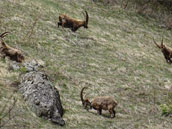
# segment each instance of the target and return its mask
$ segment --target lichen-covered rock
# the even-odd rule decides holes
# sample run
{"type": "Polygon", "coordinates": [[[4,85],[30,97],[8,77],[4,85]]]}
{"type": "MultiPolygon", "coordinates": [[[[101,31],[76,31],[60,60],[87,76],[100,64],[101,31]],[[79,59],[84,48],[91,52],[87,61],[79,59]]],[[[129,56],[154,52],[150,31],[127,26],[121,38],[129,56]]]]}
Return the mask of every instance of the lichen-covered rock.
{"type": "Polygon", "coordinates": [[[41,68],[44,67],[44,62],[40,60],[39,61],[33,60],[32,61],[28,61],[22,64],[15,62],[10,63],[9,66],[9,70],[18,70],[22,68],[25,68],[25,71],[28,72],[34,71],[38,71],[40,67],[41,68]]]}
{"type": "Polygon", "coordinates": [[[39,116],[48,119],[54,123],[61,125],[64,125],[65,123],[66,122],[62,119],[63,111],[63,110],[60,99],[60,96],[57,90],[52,84],[49,80],[46,74],[45,74],[42,72],[33,71],[26,73],[22,78],[19,87],[19,92],[21,92],[24,97],[24,98],[30,106],[33,111],[39,116]]]}

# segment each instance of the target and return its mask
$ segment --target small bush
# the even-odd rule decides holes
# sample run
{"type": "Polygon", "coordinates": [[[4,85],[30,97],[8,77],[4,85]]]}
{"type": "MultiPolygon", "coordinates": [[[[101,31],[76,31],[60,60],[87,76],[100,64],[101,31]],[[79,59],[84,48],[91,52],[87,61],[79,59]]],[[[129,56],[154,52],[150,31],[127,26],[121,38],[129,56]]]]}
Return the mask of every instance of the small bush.
{"type": "Polygon", "coordinates": [[[172,103],[171,105],[163,104],[159,107],[161,107],[162,115],[166,116],[170,116],[168,115],[172,114],[172,103]]]}

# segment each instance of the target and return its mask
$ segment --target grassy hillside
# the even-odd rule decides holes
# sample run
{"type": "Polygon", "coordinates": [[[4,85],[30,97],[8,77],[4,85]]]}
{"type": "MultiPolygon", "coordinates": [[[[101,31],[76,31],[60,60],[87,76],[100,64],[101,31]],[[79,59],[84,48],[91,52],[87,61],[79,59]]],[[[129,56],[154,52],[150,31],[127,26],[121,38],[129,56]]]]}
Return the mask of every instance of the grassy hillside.
{"type": "Polygon", "coordinates": [[[123,10],[120,6],[116,5],[112,7],[94,3],[88,0],[6,0],[0,0],[0,32],[9,31],[12,33],[4,39],[8,44],[12,46],[20,49],[25,52],[28,60],[35,59],[44,61],[46,66],[44,70],[50,77],[52,81],[59,91],[65,112],[63,117],[66,122],[64,127],[57,126],[43,119],[36,116],[27,106],[20,93],[16,92],[15,88],[10,86],[13,81],[17,79],[19,72],[8,71],[8,65],[10,61],[0,60],[0,111],[6,103],[6,111],[13,100],[11,96],[17,98],[17,103],[11,114],[16,116],[8,123],[4,129],[30,129],[54,129],[58,128],[69,129],[122,129],[170,129],[172,126],[172,118],[161,116],[160,104],[172,104],[172,66],[167,64],[160,50],[153,44],[152,39],[153,37],[159,44],[163,36],[165,44],[172,47],[172,31],[160,28],[158,21],[150,17],[144,17],[132,10],[123,10]],[[109,95],[114,97],[118,102],[116,118],[112,119],[108,118],[109,112],[103,112],[104,116],[97,115],[96,111],[92,111],[88,112],[84,110],[81,104],[79,94],[82,87],[89,86],[89,89],[86,90],[86,96],[90,98],[100,95],[109,95]],[[84,19],[82,11],[87,10],[90,18],[89,20],[88,29],[81,28],[75,34],[68,29],[57,28],[58,17],[60,13],[65,13],[73,17],[80,19],[84,19]]]}

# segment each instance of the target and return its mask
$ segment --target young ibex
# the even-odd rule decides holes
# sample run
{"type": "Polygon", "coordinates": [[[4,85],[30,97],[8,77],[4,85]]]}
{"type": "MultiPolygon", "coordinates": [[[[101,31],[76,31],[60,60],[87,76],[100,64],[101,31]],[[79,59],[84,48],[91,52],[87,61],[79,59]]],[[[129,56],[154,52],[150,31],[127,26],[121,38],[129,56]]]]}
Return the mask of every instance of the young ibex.
{"type": "Polygon", "coordinates": [[[84,28],[88,28],[88,23],[89,17],[87,11],[85,11],[86,17],[85,15],[86,19],[84,20],[83,21],[72,18],[71,18],[68,16],[64,14],[61,14],[59,17],[58,27],[61,26],[66,28],[70,28],[73,32],[77,31],[79,28],[83,26],[84,28]]]}
{"type": "Polygon", "coordinates": [[[114,108],[117,106],[117,102],[112,98],[114,97],[106,96],[100,96],[93,99],[91,103],[88,99],[84,99],[83,96],[83,92],[85,88],[86,90],[86,87],[83,87],[80,93],[81,100],[84,107],[84,108],[88,110],[93,108],[93,109],[97,110],[98,114],[102,115],[100,114],[102,114],[102,110],[108,110],[110,114],[111,118],[115,117],[116,112],[115,112],[114,108]]]}
{"type": "Polygon", "coordinates": [[[4,37],[10,32],[5,32],[1,34],[0,37],[1,38],[0,42],[1,44],[0,51],[2,58],[6,59],[5,58],[5,57],[9,57],[11,61],[12,60],[17,62],[21,62],[20,63],[24,60],[24,56],[21,51],[16,49],[9,46],[3,41],[3,37],[4,37]]]}
{"type": "Polygon", "coordinates": [[[162,38],[161,45],[158,45],[154,39],[153,40],[154,42],[157,47],[161,49],[161,51],[163,54],[166,60],[166,62],[171,64],[172,62],[171,57],[172,59],[172,49],[163,44],[163,40],[162,38]]]}

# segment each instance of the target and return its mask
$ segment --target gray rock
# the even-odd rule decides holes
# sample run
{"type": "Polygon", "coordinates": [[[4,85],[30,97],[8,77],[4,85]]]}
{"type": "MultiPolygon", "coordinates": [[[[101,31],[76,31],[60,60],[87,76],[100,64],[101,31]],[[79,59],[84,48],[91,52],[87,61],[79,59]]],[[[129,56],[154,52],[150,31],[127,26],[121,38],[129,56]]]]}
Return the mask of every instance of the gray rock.
{"type": "Polygon", "coordinates": [[[39,66],[40,67],[44,67],[40,65],[37,61],[33,60],[31,62],[27,62],[23,64],[23,67],[25,67],[27,72],[34,71],[38,71],[39,66]]]}
{"type": "Polygon", "coordinates": [[[26,70],[26,72],[37,71],[39,70],[37,69],[44,67],[43,65],[45,64],[43,63],[39,61],[40,62],[33,60],[31,61],[29,61],[22,64],[14,62],[12,62],[9,66],[9,70],[19,70],[21,68],[25,68],[26,70]]]}
{"type": "Polygon", "coordinates": [[[20,68],[20,64],[15,62],[9,65],[9,70],[19,70],[20,68]]]}
{"type": "Polygon", "coordinates": [[[21,92],[24,98],[31,108],[38,116],[48,119],[54,123],[64,126],[65,122],[62,118],[63,112],[63,107],[62,107],[59,93],[49,80],[46,74],[45,74],[42,72],[32,71],[27,73],[23,76],[22,77],[19,87],[19,92],[21,92]]]}

